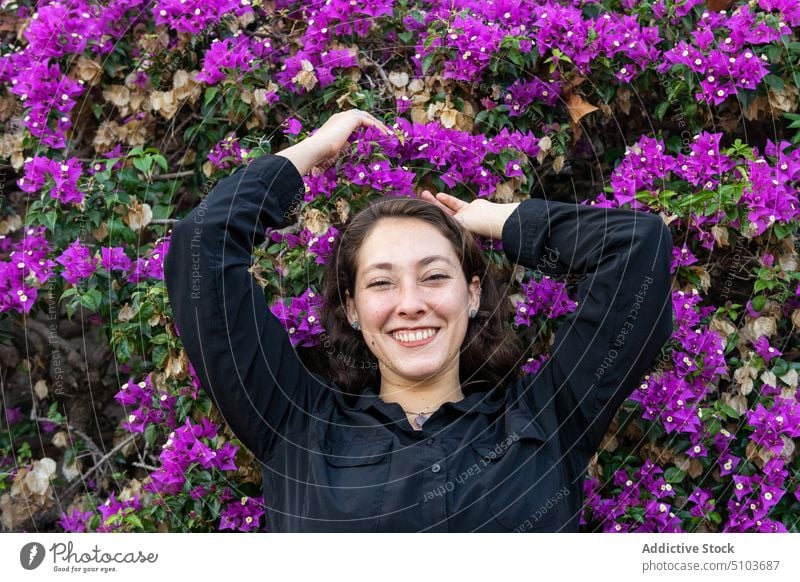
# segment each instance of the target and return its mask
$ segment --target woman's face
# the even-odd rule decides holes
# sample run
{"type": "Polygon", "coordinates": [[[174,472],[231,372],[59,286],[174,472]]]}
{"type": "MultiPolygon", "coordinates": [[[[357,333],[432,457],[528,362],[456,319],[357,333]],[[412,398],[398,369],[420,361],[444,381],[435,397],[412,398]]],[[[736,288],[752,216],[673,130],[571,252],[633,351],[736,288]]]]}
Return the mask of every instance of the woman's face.
{"type": "Polygon", "coordinates": [[[460,262],[450,241],[428,222],[412,218],[383,218],[378,221],[364,242],[358,254],[354,299],[347,294],[347,314],[350,322],[359,321],[364,340],[381,365],[382,378],[396,384],[429,382],[458,367],[460,349],[466,334],[469,308],[478,309],[480,279],[476,275],[467,286],[460,262]],[[423,333],[422,339],[416,341],[417,333],[423,333]]]}

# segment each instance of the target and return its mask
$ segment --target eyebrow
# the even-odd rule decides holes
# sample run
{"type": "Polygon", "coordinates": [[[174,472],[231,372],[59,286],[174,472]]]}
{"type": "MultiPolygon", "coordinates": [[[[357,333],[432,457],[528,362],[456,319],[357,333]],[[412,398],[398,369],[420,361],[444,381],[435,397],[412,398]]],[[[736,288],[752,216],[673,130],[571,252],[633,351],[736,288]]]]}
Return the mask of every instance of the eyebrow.
{"type": "MultiPolygon", "coordinates": [[[[427,265],[436,261],[443,261],[447,263],[452,267],[456,267],[455,266],[450,259],[442,255],[431,255],[418,261],[417,266],[427,265]]],[[[368,266],[363,272],[364,275],[374,270],[390,270],[393,268],[393,264],[388,262],[384,262],[380,263],[375,263],[368,266]]]]}

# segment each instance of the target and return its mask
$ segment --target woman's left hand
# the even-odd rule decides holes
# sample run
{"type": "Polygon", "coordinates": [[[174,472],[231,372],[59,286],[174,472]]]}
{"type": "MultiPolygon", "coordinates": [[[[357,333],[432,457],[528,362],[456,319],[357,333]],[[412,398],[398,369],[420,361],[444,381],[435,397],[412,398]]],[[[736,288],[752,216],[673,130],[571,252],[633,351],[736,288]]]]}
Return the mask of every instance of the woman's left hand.
{"type": "Polygon", "coordinates": [[[484,199],[477,199],[468,203],[443,192],[439,192],[434,196],[429,190],[425,190],[421,193],[420,198],[436,205],[470,232],[490,239],[501,239],[503,226],[510,215],[519,203],[500,204],[490,202],[484,199]]]}

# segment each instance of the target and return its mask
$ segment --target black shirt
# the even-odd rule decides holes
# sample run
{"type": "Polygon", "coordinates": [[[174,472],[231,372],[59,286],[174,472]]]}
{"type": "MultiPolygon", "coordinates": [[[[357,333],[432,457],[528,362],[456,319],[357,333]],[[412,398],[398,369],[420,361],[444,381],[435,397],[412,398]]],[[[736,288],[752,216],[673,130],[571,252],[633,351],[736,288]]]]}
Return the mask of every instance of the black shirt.
{"type": "Polygon", "coordinates": [[[270,311],[264,293],[249,272],[254,245],[264,242],[267,227],[281,227],[303,199],[304,183],[293,163],[278,155],[265,155],[221,181],[197,207],[175,225],[165,263],[165,280],[183,345],[202,383],[241,442],[261,461],[267,531],[360,532],[578,531],[585,470],[618,408],[641,380],[673,330],[670,290],[671,234],[661,219],[648,213],[534,199],[524,200],[506,221],[502,231],[503,250],[512,262],[550,274],[576,272],[585,274],[578,288],[578,306],[557,329],[551,357],[537,373],[441,406],[418,431],[413,429],[399,404],[382,402],[375,391],[361,395],[353,405],[333,382],[304,368],[277,318],[270,311]]]}

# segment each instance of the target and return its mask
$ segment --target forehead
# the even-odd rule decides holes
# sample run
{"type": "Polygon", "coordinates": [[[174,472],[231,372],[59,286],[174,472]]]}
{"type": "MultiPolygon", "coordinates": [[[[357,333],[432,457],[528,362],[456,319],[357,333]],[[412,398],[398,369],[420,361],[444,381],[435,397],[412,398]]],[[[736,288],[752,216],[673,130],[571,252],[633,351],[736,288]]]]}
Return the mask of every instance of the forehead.
{"type": "MultiPolygon", "coordinates": [[[[366,273],[373,265],[382,264],[385,268],[389,265],[396,269],[413,268],[419,265],[422,260],[435,255],[446,258],[455,266],[459,266],[459,260],[453,245],[436,227],[425,221],[413,218],[385,218],[378,221],[363,243],[358,253],[358,273],[366,273]]],[[[444,265],[448,264],[443,261],[436,261],[444,265]]]]}

